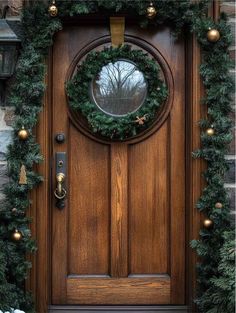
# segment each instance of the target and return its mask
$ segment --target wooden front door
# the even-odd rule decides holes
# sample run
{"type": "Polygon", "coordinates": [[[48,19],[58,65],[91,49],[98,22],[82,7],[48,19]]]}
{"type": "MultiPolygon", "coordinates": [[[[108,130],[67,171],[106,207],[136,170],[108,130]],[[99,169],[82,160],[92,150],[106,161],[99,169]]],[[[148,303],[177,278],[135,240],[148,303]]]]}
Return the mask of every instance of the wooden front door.
{"type": "Polygon", "coordinates": [[[175,41],[169,28],[161,28],[144,30],[127,22],[124,40],[135,47],[145,50],[159,61],[169,89],[169,98],[161,110],[154,126],[133,139],[122,142],[114,142],[95,136],[83,125],[78,114],[74,114],[69,110],[64,85],[82,58],[90,51],[110,42],[110,38],[108,22],[90,22],[85,23],[81,22],[75,26],[66,26],[56,36],[53,48],[52,134],[53,146],[52,156],[54,161],[52,175],[53,188],[55,188],[55,156],[57,152],[67,152],[67,169],[65,183],[67,191],[66,206],[61,210],[56,207],[54,197],[52,201],[52,281],[51,287],[52,304],[123,305],[185,304],[185,299],[185,157],[185,46],[182,40],[175,41]],[[64,143],[57,143],[54,138],[59,133],[65,133],[64,143]]]}

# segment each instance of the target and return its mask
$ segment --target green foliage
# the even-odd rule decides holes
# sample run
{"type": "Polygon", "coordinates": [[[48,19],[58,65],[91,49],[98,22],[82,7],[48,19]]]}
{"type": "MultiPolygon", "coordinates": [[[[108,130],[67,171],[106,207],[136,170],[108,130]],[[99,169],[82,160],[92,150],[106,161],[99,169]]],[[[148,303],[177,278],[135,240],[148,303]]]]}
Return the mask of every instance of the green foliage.
{"type": "Polygon", "coordinates": [[[232,229],[224,233],[224,243],[220,251],[220,259],[218,269],[218,276],[211,279],[212,287],[208,292],[209,297],[208,300],[213,307],[208,313],[223,312],[234,312],[235,308],[235,233],[232,229]]]}
{"type": "MultiPolygon", "coordinates": [[[[235,311],[235,233],[233,229],[225,231],[221,236],[222,236],[221,242],[222,241],[221,247],[219,251],[217,251],[219,259],[216,262],[216,266],[214,271],[209,278],[208,284],[208,288],[201,298],[196,301],[198,305],[202,312],[210,313],[233,312],[235,311]]],[[[199,247],[200,251],[202,257],[209,256],[207,248],[203,254],[203,249],[199,247]]],[[[212,252],[214,255],[214,250],[212,246],[212,252]]]]}
{"type": "Polygon", "coordinates": [[[194,157],[201,157],[206,160],[208,167],[204,174],[207,184],[197,204],[197,208],[214,221],[214,226],[210,229],[202,229],[200,233],[200,239],[192,242],[192,246],[196,249],[201,261],[198,266],[198,297],[196,301],[200,312],[205,313],[222,312],[233,313],[233,302],[234,282],[232,266],[234,258],[232,251],[232,234],[229,215],[229,201],[224,186],[224,176],[227,166],[224,155],[227,151],[228,144],[232,137],[231,133],[232,123],[229,117],[231,110],[231,94],[233,90],[233,83],[228,72],[232,65],[229,57],[228,48],[231,42],[231,34],[225,16],[221,16],[220,20],[216,22],[206,16],[206,9],[209,2],[204,0],[199,2],[187,1],[168,1],[153,0],[154,5],[157,9],[157,16],[151,21],[145,17],[145,11],[150,2],[145,0],[129,1],[121,0],[117,1],[99,0],[95,1],[75,0],[69,0],[65,1],[57,0],[60,15],[56,18],[50,18],[47,11],[48,5],[41,1],[34,2],[24,10],[22,23],[24,32],[24,39],[16,73],[15,83],[9,98],[9,104],[15,106],[16,112],[13,141],[8,150],[8,159],[10,180],[5,189],[6,199],[5,205],[0,209],[0,310],[6,310],[13,306],[29,312],[32,311],[32,297],[24,292],[24,281],[31,264],[25,260],[26,253],[35,251],[36,247],[30,233],[29,226],[30,221],[26,216],[26,212],[30,203],[28,192],[43,180],[34,170],[34,164],[42,161],[40,149],[34,138],[33,129],[37,123],[38,115],[41,110],[42,97],[45,89],[44,76],[46,71],[44,60],[53,41],[53,35],[62,28],[61,18],[65,17],[98,12],[102,12],[108,15],[115,12],[126,12],[139,17],[140,25],[148,27],[157,27],[161,24],[170,24],[175,34],[181,34],[183,30],[188,29],[196,34],[202,49],[202,64],[200,70],[206,91],[203,103],[208,109],[208,115],[207,119],[200,121],[202,145],[200,149],[194,152],[194,157]],[[209,27],[216,28],[220,31],[221,38],[217,43],[211,43],[205,38],[209,27]],[[19,169],[22,164],[26,165],[28,185],[18,185],[19,169]],[[18,139],[17,133],[23,124],[30,134],[28,141],[23,142],[18,139]],[[12,233],[16,228],[23,233],[23,240],[19,242],[12,241],[11,237],[12,233]],[[215,135],[210,137],[206,135],[205,131],[211,124],[215,130],[215,135]],[[218,210],[215,206],[215,202],[222,202],[223,208],[218,210]],[[13,211],[14,206],[18,211],[13,211]]]}
{"type": "Polygon", "coordinates": [[[186,25],[191,25],[195,16],[200,16],[205,13],[208,5],[208,0],[203,0],[196,4],[188,0],[175,1],[171,0],[156,0],[152,1],[153,5],[157,8],[157,14],[155,18],[151,20],[146,17],[146,9],[150,4],[150,0],[137,0],[133,1],[121,0],[117,1],[103,0],[92,1],[80,0],[58,0],[57,4],[59,8],[59,14],[61,17],[66,16],[75,16],[79,14],[84,14],[100,12],[107,14],[117,12],[115,13],[120,13],[124,12],[129,14],[139,16],[139,22],[142,27],[151,26],[155,27],[161,24],[170,24],[174,26],[174,32],[179,35],[186,25]]]}
{"type": "Polygon", "coordinates": [[[11,307],[20,308],[30,312],[33,309],[32,298],[29,294],[24,292],[25,279],[32,264],[24,259],[26,254],[36,251],[36,246],[34,241],[31,237],[29,226],[30,220],[25,216],[30,203],[28,192],[34,188],[43,179],[33,169],[34,165],[42,161],[42,157],[40,153],[40,147],[35,141],[33,130],[37,122],[38,114],[41,110],[42,97],[45,89],[44,82],[45,69],[43,58],[47,48],[52,42],[52,34],[60,28],[56,27],[52,30],[54,23],[50,21],[41,5],[37,5],[34,9],[32,7],[24,12],[22,23],[24,24],[25,39],[23,43],[21,54],[18,62],[14,85],[9,98],[9,104],[15,107],[16,118],[14,125],[14,134],[12,144],[9,146],[7,156],[10,180],[5,187],[5,194],[6,198],[5,205],[0,211],[0,259],[1,263],[0,272],[0,310],[9,310],[11,307]],[[18,185],[20,168],[23,163],[26,166],[28,185],[18,185]],[[20,141],[17,135],[23,124],[29,132],[29,139],[26,141],[20,141]],[[23,234],[23,239],[19,242],[14,242],[11,238],[16,228],[23,234]],[[42,21],[42,25],[35,23],[35,16],[38,20],[42,21]],[[35,28],[38,27],[38,33],[39,37],[35,36],[35,28]],[[44,45],[43,48],[40,44],[40,39],[44,45]],[[45,35],[43,40],[41,34],[45,35]],[[15,207],[17,211],[12,210],[15,207]]]}
{"type": "Polygon", "coordinates": [[[80,65],[77,73],[73,78],[73,79],[67,82],[67,92],[69,99],[70,106],[75,110],[79,110],[86,118],[94,133],[99,133],[103,136],[113,139],[124,139],[133,136],[147,128],[153,121],[157,114],[157,110],[167,97],[167,89],[164,82],[159,77],[160,68],[157,63],[141,50],[132,50],[130,46],[124,45],[123,47],[115,48],[106,48],[100,52],[92,52],[88,54],[85,61],[80,65]],[[96,104],[90,100],[88,92],[92,79],[96,78],[102,67],[108,64],[113,63],[121,59],[126,59],[134,62],[139,70],[143,73],[148,86],[147,97],[144,104],[135,112],[122,117],[116,117],[106,114],[99,110],[96,104]],[[139,125],[136,121],[137,116],[140,117],[145,117],[145,121],[143,125],[139,125]]]}
{"type": "MultiPolygon", "coordinates": [[[[229,114],[232,110],[231,103],[231,96],[234,89],[234,84],[229,72],[233,65],[230,59],[228,49],[231,43],[232,38],[229,25],[228,25],[224,15],[222,15],[218,23],[214,23],[211,19],[196,19],[193,29],[196,33],[202,48],[203,61],[200,70],[206,92],[203,104],[207,105],[208,111],[207,119],[200,121],[200,125],[203,131],[201,137],[202,145],[200,150],[194,152],[194,156],[204,158],[208,165],[207,169],[204,174],[207,184],[200,199],[197,204],[197,208],[210,218],[214,222],[214,226],[211,230],[202,229],[200,233],[200,240],[192,242],[192,246],[196,249],[198,254],[201,258],[201,262],[198,266],[198,285],[199,287],[197,303],[200,311],[205,313],[222,312],[222,303],[226,303],[230,297],[230,291],[227,284],[223,290],[218,289],[219,297],[221,292],[221,302],[217,302],[214,293],[215,288],[212,279],[215,277],[220,280],[221,275],[223,274],[219,267],[223,253],[221,247],[226,239],[226,246],[228,237],[224,238],[223,234],[225,230],[233,228],[230,224],[230,209],[228,196],[224,186],[224,175],[228,168],[227,163],[224,157],[228,150],[228,145],[232,139],[232,122],[229,114]],[[216,43],[209,42],[205,37],[209,27],[218,29],[222,38],[216,43]],[[208,136],[204,131],[213,124],[215,132],[214,136],[208,136]],[[217,202],[223,203],[223,209],[218,209],[214,207],[217,202]]],[[[232,302],[228,305],[225,305],[223,312],[232,313],[232,302]]]]}

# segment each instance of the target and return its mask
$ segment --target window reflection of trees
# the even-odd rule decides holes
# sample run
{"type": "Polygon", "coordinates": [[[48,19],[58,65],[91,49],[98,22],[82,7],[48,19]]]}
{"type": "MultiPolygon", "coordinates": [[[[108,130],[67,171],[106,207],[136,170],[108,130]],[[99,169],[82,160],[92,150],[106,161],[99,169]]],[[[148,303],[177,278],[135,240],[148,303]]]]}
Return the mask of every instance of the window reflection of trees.
{"type": "Polygon", "coordinates": [[[147,86],[143,75],[137,68],[134,64],[127,61],[119,60],[113,64],[111,63],[103,67],[101,71],[96,79],[93,83],[93,89],[94,97],[98,105],[101,109],[107,113],[114,115],[124,115],[130,112],[136,111],[142,104],[146,96],[147,86]]]}

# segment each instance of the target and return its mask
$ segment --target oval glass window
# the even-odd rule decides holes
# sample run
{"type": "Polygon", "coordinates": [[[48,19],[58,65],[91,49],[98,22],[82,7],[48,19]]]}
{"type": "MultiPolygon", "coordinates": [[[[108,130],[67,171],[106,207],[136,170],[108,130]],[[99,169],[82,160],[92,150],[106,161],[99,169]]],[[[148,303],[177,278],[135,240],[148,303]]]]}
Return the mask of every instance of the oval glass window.
{"type": "Polygon", "coordinates": [[[120,117],[127,115],[128,113],[132,113],[138,110],[144,103],[147,93],[147,83],[142,72],[137,67],[133,62],[126,60],[119,60],[114,63],[110,63],[104,66],[95,78],[93,79],[91,89],[93,99],[98,108],[108,115],[120,117]]]}

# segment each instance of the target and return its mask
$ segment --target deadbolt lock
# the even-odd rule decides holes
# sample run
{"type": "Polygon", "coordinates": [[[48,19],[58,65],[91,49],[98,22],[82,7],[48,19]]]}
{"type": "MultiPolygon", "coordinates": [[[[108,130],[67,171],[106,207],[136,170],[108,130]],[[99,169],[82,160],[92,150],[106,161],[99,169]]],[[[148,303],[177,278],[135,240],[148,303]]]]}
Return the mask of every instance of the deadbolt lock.
{"type": "Polygon", "coordinates": [[[64,133],[58,133],[55,137],[56,142],[60,144],[64,143],[65,141],[65,137],[64,133]]]}

